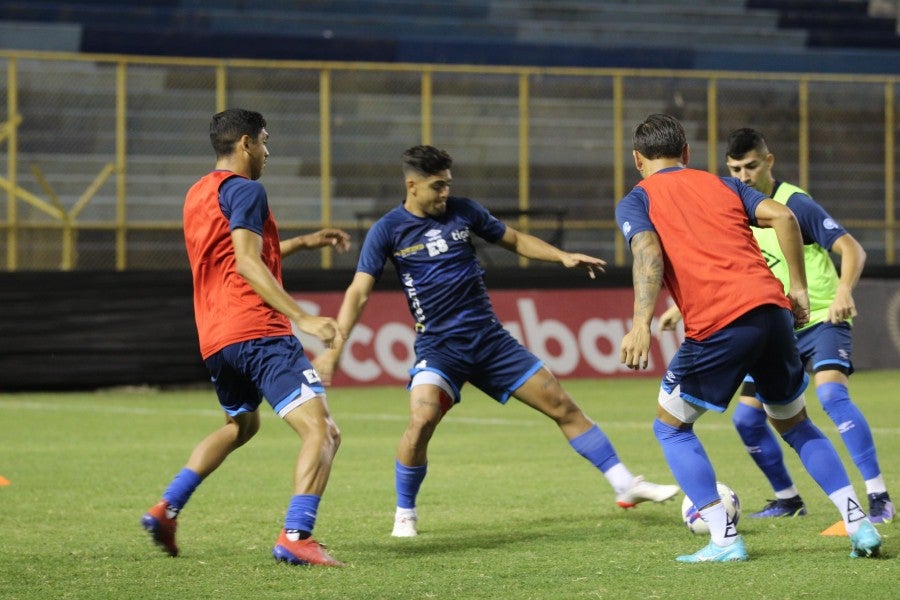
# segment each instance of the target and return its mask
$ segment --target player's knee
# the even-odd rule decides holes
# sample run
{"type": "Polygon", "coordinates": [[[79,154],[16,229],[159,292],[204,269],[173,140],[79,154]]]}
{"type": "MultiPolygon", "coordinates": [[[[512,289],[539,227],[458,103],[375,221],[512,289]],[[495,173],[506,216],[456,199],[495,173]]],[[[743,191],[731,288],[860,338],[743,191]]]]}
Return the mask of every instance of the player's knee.
{"type": "Polygon", "coordinates": [[[245,413],[233,419],[232,423],[234,427],[234,439],[233,444],[235,448],[242,446],[255,436],[260,428],[260,422],[256,413],[245,413]]]}
{"type": "Polygon", "coordinates": [[[752,430],[765,427],[767,419],[765,411],[761,409],[758,409],[742,403],[738,403],[733,414],[732,420],[734,425],[739,432],[752,430]]]}
{"type": "Polygon", "coordinates": [[[334,422],[330,419],[328,419],[328,436],[329,442],[332,447],[335,453],[341,445],[342,439],[340,430],[334,422]]]}
{"type": "Polygon", "coordinates": [[[543,403],[542,410],[546,414],[561,426],[572,424],[583,420],[587,422],[587,418],[581,409],[565,391],[560,388],[556,393],[548,396],[543,403]]]}
{"type": "Polygon", "coordinates": [[[817,386],[816,393],[822,405],[823,409],[827,412],[838,407],[843,403],[849,403],[850,399],[847,386],[841,383],[833,382],[829,382],[817,386]]]}
{"type": "Polygon", "coordinates": [[[418,412],[415,411],[410,414],[407,426],[407,431],[412,437],[416,439],[424,437],[430,437],[437,425],[443,413],[437,414],[418,412]]]}

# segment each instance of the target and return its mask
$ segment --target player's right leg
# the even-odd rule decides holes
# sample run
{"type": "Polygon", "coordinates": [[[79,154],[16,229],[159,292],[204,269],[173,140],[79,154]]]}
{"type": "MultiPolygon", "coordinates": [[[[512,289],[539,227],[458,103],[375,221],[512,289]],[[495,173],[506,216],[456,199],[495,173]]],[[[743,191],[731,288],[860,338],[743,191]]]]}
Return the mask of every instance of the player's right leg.
{"type": "Polygon", "coordinates": [[[254,360],[246,362],[254,365],[253,380],[278,416],[298,434],[301,443],[294,471],[293,493],[290,499],[282,528],[272,551],[276,560],[296,565],[344,566],[326,552],[325,547],[312,537],[320,500],[326,488],[335,456],[340,444],[340,432],[329,412],[324,387],[296,337],[291,335],[254,340],[250,346],[254,360]]]}
{"type": "Polygon", "coordinates": [[[178,515],[200,483],[220,465],[230,453],[250,439],[259,430],[259,418],[257,412],[245,412],[233,416],[226,414],[226,423],[203,440],[195,447],[185,467],[177,474],[163,494],[161,499],[142,516],[141,524],[158,546],[171,556],[177,556],[179,551],[175,538],[178,515]]]}
{"type": "Polygon", "coordinates": [[[420,370],[413,375],[410,385],[410,409],[408,423],[399,443],[395,463],[395,488],[397,496],[394,523],[391,535],[395,537],[414,537],[418,535],[418,515],[416,509],[417,497],[427,472],[427,452],[428,444],[443,416],[452,407],[456,395],[451,385],[438,373],[428,370],[420,370]]]}
{"type": "Polygon", "coordinates": [[[324,396],[304,386],[296,399],[288,404],[288,411],[279,413],[287,424],[298,434],[302,442],[295,468],[293,494],[290,500],[282,529],[273,549],[273,555],[276,560],[296,565],[344,566],[344,564],[330,556],[323,545],[312,537],[320,501],[327,484],[335,455],[340,444],[340,433],[337,426],[330,416],[324,396]]]}
{"type": "Polygon", "coordinates": [[[619,458],[612,443],[598,425],[591,420],[572,399],[545,365],[541,367],[513,392],[514,397],[552,419],[557,425],[574,450],[596,467],[609,482],[616,494],[616,503],[625,510],[645,501],[663,502],[674,497],[679,491],[678,486],[653,483],[633,474],[619,458]]]}
{"type": "Polygon", "coordinates": [[[733,423],[749,455],[767,478],[775,494],[775,498],[767,503],[761,510],[748,516],[756,518],[790,517],[807,515],[806,508],[786,468],[779,440],[768,424],[767,417],[762,405],[755,397],[756,383],[749,377],[745,379],[741,389],[739,402],[733,414],[733,423]]]}

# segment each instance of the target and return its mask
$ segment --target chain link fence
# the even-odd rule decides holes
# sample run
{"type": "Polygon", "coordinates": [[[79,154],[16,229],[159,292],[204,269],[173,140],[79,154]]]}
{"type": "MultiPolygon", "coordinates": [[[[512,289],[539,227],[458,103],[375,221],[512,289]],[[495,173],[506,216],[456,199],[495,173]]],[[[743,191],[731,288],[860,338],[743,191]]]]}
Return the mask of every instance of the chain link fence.
{"type": "MultiPolygon", "coordinates": [[[[724,145],[729,130],[749,125],[764,132],[776,157],[775,177],[803,186],[865,245],[871,264],[896,264],[897,243],[897,76],[873,76],[376,64],[355,64],[96,56],[0,51],[0,90],[2,94],[0,138],[0,270],[187,269],[181,233],[181,207],[186,189],[215,164],[207,133],[210,115],[229,106],[260,110],[268,120],[270,159],[262,180],[284,238],[332,224],[349,230],[358,245],[374,217],[404,199],[399,157],[408,146],[427,142],[447,149],[455,157],[453,194],[476,198],[514,226],[558,243],[568,250],[597,254],[621,265],[628,261],[613,219],[615,202],[639,180],[631,159],[630,127],[652,112],[667,112],[684,121],[692,149],[692,166],[725,174],[724,145]]],[[[327,250],[291,256],[285,268],[350,268],[357,254],[337,255],[327,250]]],[[[518,257],[486,247],[483,260],[496,264],[516,264],[518,257]]]]}

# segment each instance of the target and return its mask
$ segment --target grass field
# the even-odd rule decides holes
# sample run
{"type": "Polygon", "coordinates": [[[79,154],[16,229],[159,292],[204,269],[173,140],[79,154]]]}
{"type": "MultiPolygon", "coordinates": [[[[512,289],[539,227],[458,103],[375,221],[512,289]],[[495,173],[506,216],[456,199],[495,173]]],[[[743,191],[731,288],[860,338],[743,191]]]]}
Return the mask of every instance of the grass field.
{"type": "MultiPolygon", "coordinates": [[[[139,525],[140,515],[156,500],[198,440],[221,421],[211,389],[183,391],[121,390],[92,393],[0,395],[0,474],[12,482],[0,490],[0,599],[90,598],[266,599],[271,598],[411,599],[530,598],[742,598],[890,598],[900,591],[899,524],[879,526],[885,540],[881,560],[851,560],[848,539],[818,535],[838,519],[838,513],[787,449],[788,464],[811,512],[802,519],[772,521],[742,520],[741,527],[752,559],[747,563],[684,565],[672,560],[707,543],[682,527],[678,501],[622,511],[604,479],[570,448],[550,421],[515,401],[503,408],[470,387],[439,429],[430,448],[430,471],[419,498],[420,536],[413,539],[391,539],[394,451],[406,418],[406,391],[394,388],[332,389],[328,399],[344,438],[320,512],[315,534],[348,569],[290,567],[275,563],[270,554],[290,495],[290,479],[298,445],[295,435],[269,411],[263,411],[263,430],[200,487],[180,517],[179,539],[182,555],[173,560],[152,546],[139,525]]],[[[568,390],[610,436],[628,467],[654,481],[672,480],[650,428],[656,400],[656,379],[564,381],[568,390]]],[[[900,371],[856,373],[850,389],[873,427],[882,468],[896,499],[900,499],[900,371]]],[[[736,489],[747,511],[759,508],[772,493],[733,432],[729,414],[704,416],[696,428],[714,461],[718,477],[736,489]]],[[[813,420],[837,443],[858,493],[864,495],[862,482],[819,404],[809,395],[813,420]]]]}

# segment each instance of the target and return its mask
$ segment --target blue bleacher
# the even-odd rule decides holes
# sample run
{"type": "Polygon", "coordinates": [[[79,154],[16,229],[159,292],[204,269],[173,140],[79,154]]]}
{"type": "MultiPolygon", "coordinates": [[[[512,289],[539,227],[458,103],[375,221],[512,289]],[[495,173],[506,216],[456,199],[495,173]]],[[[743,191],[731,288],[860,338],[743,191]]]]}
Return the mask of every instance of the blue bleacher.
{"type": "Polygon", "coordinates": [[[432,0],[306,0],[248,3],[238,0],[164,0],[151,3],[93,0],[66,2],[51,0],[0,0],[0,23],[77,24],[81,29],[78,52],[319,60],[621,67],[758,69],[755,59],[775,56],[774,66],[786,70],[801,70],[808,63],[827,71],[886,72],[900,70],[896,18],[869,17],[866,0],[606,0],[458,0],[451,2],[432,0]],[[260,35],[244,45],[234,43],[236,35],[260,35]]]}

